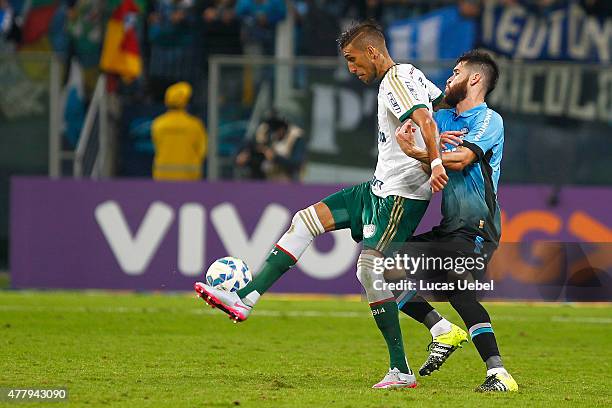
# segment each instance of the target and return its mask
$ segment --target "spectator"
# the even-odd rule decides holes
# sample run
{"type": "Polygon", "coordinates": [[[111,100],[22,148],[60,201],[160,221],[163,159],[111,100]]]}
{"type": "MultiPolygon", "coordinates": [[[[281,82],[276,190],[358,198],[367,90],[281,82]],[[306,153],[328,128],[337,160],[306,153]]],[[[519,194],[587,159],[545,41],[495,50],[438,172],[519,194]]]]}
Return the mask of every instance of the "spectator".
{"type": "Polygon", "coordinates": [[[459,10],[462,16],[469,18],[478,18],[480,15],[482,6],[480,0],[459,0],[458,5],[459,10]]]}
{"type": "Polygon", "coordinates": [[[300,179],[305,153],[305,142],[302,129],[279,117],[276,113],[272,113],[269,117],[260,124],[257,128],[254,141],[249,141],[236,157],[236,164],[240,167],[247,169],[251,178],[256,179],[264,179],[278,181],[296,181],[300,179]]]}
{"type": "Polygon", "coordinates": [[[205,127],[200,119],[187,113],[186,109],[192,93],[192,87],[184,81],[173,85],[168,88],[165,95],[165,101],[168,111],[155,119],[152,125],[152,136],[155,152],[153,171],[153,179],[158,180],[197,180],[202,178],[202,165],[205,157],[207,138],[205,127]]]}
{"type": "Polygon", "coordinates": [[[584,8],[587,13],[591,15],[598,16],[606,17],[608,16],[612,16],[612,3],[608,0],[581,0],[581,4],[584,8]]]}
{"type": "Polygon", "coordinates": [[[150,13],[148,18],[150,24],[149,35],[154,42],[178,46],[184,43],[177,44],[176,40],[187,41],[191,20],[191,13],[193,6],[193,0],[158,0],[154,2],[154,10],[150,13]]]}
{"type": "Polygon", "coordinates": [[[0,51],[4,48],[7,50],[12,50],[12,46],[20,41],[20,30],[17,24],[14,12],[8,0],[0,0],[0,51]],[[6,46],[3,46],[3,41],[6,41],[6,46]]]}
{"type": "Polygon", "coordinates": [[[380,21],[382,17],[383,5],[381,0],[362,0],[354,2],[358,9],[360,20],[373,19],[380,21]]]}
{"type": "Polygon", "coordinates": [[[205,55],[222,54],[242,54],[241,33],[241,27],[240,20],[236,13],[235,0],[205,0],[200,3],[198,13],[204,22],[203,29],[205,55]]]}
{"type": "Polygon", "coordinates": [[[340,30],[340,21],[344,11],[344,7],[340,4],[335,3],[331,4],[323,0],[304,0],[298,3],[295,11],[297,24],[299,31],[297,36],[299,43],[298,54],[312,56],[338,56],[338,49],[336,39],[340,30]]]}
{"type": "Polygon", "coordinates": [[[7,0],[0,0],[0,33],[2,36],[6,36],[10,30],[13,24],[13,12],[11,7],[7,0]]]}
{"type": "Polygon", "coordinates": [[[153,83],[162,85],[155,89],[156,93],[164,89],[171,83],[188,79],[194,82],[199,73],[200,62],[194,50],[194,25],[195,21],[194,8],[194,0],[157,0],[153,3],[153,9],[148,18],[148,38],[150,42],[150,59],[149,74],[153,83]]]}
{"type": "Polygon", "coordinates": [[[269,55],[273,54],[274,48],[275,29],[277,24],[285,18],[287,13],[286,5],[284,0],[238,0],[236,7],[236,12],[243,24],[243,35],[245,46],[248,54],[265,54],[269,55]]]}

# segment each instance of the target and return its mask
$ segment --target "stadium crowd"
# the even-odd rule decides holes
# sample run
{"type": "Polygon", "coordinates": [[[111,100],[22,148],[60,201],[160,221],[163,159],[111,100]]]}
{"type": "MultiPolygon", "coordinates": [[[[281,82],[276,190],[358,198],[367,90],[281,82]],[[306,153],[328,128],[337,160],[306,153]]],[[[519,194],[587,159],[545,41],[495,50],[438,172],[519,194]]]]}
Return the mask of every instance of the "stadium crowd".
{"type": "MultiPolygon", "coordinates": [[[[335,40],[339,32],[352,21],[374,18],[387,28],[396,21],[416,16],[454,4],[462,16],[476,20],[480,18],[484,0],[334,0],[60,0],[0,0],[0,53],[18,53],[24,51],[53,51],[64,63],[64,85],[69,81],[72,61],[78,61],[83,70],[85,94],[91,96],[98,74],[113,64],[111,57],[105,65],[104,44],[109,34],[109,23],[116,19],[126,29],[134,29],[134,43],[130,50],[138,58],[138,68],[129,82],[116,81],[118,91],[127,104],[150,104],[156,106],[147,113],[152,119],[164,110],[164,96],[169,86],[182,81],[188,82],[194,90],[190,111],[202,119],[206,119],[206,101],[208,58],[215,54],[274,56],[277,27],[289,17],[293,20],[295,56],[335,56],[339,54],[335,40]]],[[[502,0],[508,6],[519,4],[536,14],[545,14],[566,0],[502,0]]],[[[578,0],[585,13],[602,16],[612,14],[612,2],[604,0],[578,0]]],[[[145,144],[133,143],[135,149],[153,150],[150,133],[145,144]]],[[[237,155],[244,145],[244,140],[237,140],[233,145],[231,154],[237,155]]],[[[75,135],[68,137],[74,147],[80,123],[70,124],[66,126],[75,130],[75,135]]],[[[123,175],[145,175],[129,168],[123,175]]],[[[228,84],[228,92],[241,85],[228,84]]],[[[245,89],[234,89],[234,93],[245,93],[245,89]]],[[[127,115],[123,122],[135,121],[127,115]]],[[[128,122],[126,134],[134,126],[128,122]]],[[[75,120],[84,120],[81,113],[75,120]]],[[[147,171],[151,173],[151,165],[146,165],[147,171]]]]}
{"type": "MultiPolygon", "coordinates": [[[[338,54],[335,39],[341,28],[351,21],[373,18],[387,26],[396,20],[416,16],[440,7],[457,4],[463,16],[478,18],[483,0],[339,0],[333,1],[313,0],[132,0],[138,9],[138,35],[145,68],[143,72],[145,78],[176,80],[191,79],[199,68],[205,68],[208,56],[214,54],[274,54],[275,27],[289,15],[295,18],[296,55],[331,56],[338,54]]],[[[50,47],[67,61],[76,56],[86,68],[98,65],[107,21],[122,0],[40,0],[29,2],[22,0],[0,0],[0,50],[21,49],[35,42],[48,30],[50,47]]],[[[521,4],[533,11],[544,11],[566,1],[560,0],[502,0],[506,5],[521,4]]],[[[612,4],[604,0],[580,0],[582,7],[589,13],[600,15],[612,15],[612,4]]]]}

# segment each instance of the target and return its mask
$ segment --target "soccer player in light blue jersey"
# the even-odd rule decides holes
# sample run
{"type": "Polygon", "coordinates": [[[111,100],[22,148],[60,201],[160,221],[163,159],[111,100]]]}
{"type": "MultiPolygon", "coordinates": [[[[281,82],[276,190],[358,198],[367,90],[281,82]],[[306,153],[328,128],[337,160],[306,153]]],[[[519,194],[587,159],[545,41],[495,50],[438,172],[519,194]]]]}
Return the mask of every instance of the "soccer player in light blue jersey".
{"type": "MultiPolygon", "coordinates": [[[[459,58],[451,76],[447,81],[445,103],[453,109],[442,109],[434,116],[441,133],[442,162],[448,173],[449,180],[443,192],[441,224],[429,232],[412,238],[407,246],[414,255],[460,260],[465,265],[465,258],[472,258],[474,267],[467,272],[444,266],[426,276],[429,281],[441,278],[444,284],[453,283],[453,287],[445,287],[444,293],[463,320],[476,347],[486,365],[487,373],[485,381],[475,391],[517,391],[518,385],[503,365],[489,314],[477,299],[476,291],[464,288],[466,282],[482,281],[488,262],[499,243],[501,232],[501,215],[497,200],[497,192],[504,141],[504,129],[502,117],[486,105],[485,98],[494,88],[499,75],[497,65],[488,54],[472,50],[459,58]]],[[[428,358],[419,371],[421,375],[428,375],[442,365],[454,350],[467,340],[465,333],[439,315],[431,305],[413,292],[405,291],[397,298],[399,309],[429,328],[433,337],[428,358]]],[[[410,123],[405,123],[395,134],[403,151],[409,156],[430,164],[427,152],[415,144],[410,123]]]]}

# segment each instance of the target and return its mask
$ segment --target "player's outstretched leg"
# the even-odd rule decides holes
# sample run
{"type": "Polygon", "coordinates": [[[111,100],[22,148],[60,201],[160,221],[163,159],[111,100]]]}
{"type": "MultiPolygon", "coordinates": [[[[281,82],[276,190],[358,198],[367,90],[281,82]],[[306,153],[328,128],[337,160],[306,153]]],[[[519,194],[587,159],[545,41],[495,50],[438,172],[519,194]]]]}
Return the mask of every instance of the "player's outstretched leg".
{"type": "Polygon", "coordinates": [[[457,311],[469,329],[470,336],[487,368],[486,379],[475,391],[480,392],[498,392],[517,391],[518,387],[517,383],[504,367],[493,330],[490,317],[487,311],[478,301],[474,292],[465,290],[452,292],[449,296],[449,300],[454,309],[457,311]]]}
{"type": "Polygon", "coordinates": [[[413,291],[404,291],[397,298],[398,308],[403,312],[415,320],[423,324],[429,329],[432,336],[432,340],[428,346],[429,356],[419,369],[419,375],[424,376],[428,376],[434,371],[439,369],[451,355],[455,351],[468,341],[467,333],[462,329],[449,321],[442,316],[423,298],[419,295],[415,295],[413,291]]]}
{"type": "Polygon", "coordinates": [[[316,236],[334,228],[333,219],[329,210],[325,204],[318,203],[314,205],[299,211],[294,215],[291,225],[272,250],[260,271],[246,287],[236,292],[228,292],[219,290],[200,282],[195,283],[195,289],[199,296],[212,306],[218,308],[228,314],[234,322],[246,320],[255,304],[263,293],[267,291],[282,275],[294,265],[316,236]],[[322,216],[318,215],[317,208],[320,214],[325,214],[322,216]]]}
{"type": "Polygon", "coordinates": [[[373,388],[413,388],[417,385],[415,376],[409,366],[405,355],[401,330],[399,322],[399,311],[393,295],[388,289],[381,289],[380,284],[385,281],[383,275],[376,273],[374,267],[376,258],[381,256],[372,251],[365,250],[360,254],[357,265],[357,276],[365,290],[366,294],[374,319],[387,344],[389,355],[389,371],[382,380],[373,386],[373,388]]]}

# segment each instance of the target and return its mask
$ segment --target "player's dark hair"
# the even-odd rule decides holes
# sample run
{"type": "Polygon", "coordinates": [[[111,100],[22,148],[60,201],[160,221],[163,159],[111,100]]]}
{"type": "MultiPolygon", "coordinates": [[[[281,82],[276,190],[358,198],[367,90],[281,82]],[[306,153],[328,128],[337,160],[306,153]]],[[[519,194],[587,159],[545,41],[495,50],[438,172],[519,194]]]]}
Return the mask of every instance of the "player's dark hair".
{"type": "Polygon", "coordinates": [[[456,63],[464,62],[468,65],[475,67],[483,73],[487,81],[487,91],[486,95],[488,95],[495,89],[499,75],[499,69],[497,64],[489,54],[485,52],[477,50],[472,50],[463,54],[457,59],[456,63]]]}
{"type": "Polygon", "coordinates": [[[370,39],[376,42],[384,44],[385,40],[383,30],[381,26],[375,21],[371,19],[365,21],[353,24],[347,29],[341,33],[337,40],[338,45],[341,50],[359,37],[366,36],[370,39]]]}

